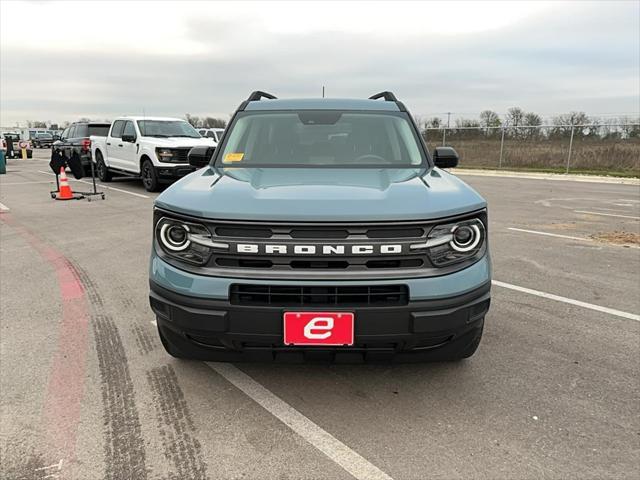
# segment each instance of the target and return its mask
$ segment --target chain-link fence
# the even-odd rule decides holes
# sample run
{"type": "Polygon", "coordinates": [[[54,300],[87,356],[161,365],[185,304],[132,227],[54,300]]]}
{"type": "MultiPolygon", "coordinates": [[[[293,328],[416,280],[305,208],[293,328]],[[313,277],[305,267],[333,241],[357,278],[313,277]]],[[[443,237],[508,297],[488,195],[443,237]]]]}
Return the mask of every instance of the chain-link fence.
{"type": "Polygon", "coordinates": [[[567,125],[511,127],[456,127],[426,128],[423,133],[430,149],[443,145],[454,147],[460,156],[460,166],[472,168],[495,168],[550,171],[555,172],[596,173],[640,176],[640,124],[609,124],[605,125],[567,125]]]}

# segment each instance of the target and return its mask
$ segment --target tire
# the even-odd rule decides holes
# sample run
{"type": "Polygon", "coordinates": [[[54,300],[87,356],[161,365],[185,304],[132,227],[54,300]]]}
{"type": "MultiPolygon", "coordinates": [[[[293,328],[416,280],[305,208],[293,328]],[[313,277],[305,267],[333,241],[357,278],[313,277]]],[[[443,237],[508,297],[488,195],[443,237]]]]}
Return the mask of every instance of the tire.
{"type": "Polygon", "coordinates": [[[100,151],[96,151],[96,174],[98,178],[99,178],[101,182],[110,182],[112,178],[112,174],[108,169],[104,161],[103,157],[100,151]]]}
{"type": "Polygon", "coordinates": [[[148,158],[142,162],[140,175],[145,189],[150,192],[156,192],[159,188],[159,183],[156,170],[152,163],[148,158]]]}
{"type": "Polygon", "coordinates": [[[27,158],[29,159],[33,157],[33,152],[31,151],[27,151],[27,158]]]}

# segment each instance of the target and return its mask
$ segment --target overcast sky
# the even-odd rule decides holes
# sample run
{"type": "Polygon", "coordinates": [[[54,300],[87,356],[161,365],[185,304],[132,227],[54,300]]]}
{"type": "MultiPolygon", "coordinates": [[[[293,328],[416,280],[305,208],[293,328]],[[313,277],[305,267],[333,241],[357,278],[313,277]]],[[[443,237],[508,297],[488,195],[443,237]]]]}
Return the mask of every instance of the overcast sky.
{"type": "Polygon", "coordinates": [[[617,114],[638,115],[640,108],[640,1],[470,2],[282,2],[207,2],[163,1],[60,2],[0,1],[0,126],[7,126],[28,120],[72,121],[82,117],[105,119],[124,114],[138,114],[182,116],[186,113],[227,117],[252,90],[263,89],[281,97],[320,97],[323,84],[330,97],[365,97],[382,90],[393,90],[417,116],[441,116],[449,110],[456,116],[474,117],[485,108],[502,113],[514,105],[547,116],[579,109],[593,115],[617,114]]]}

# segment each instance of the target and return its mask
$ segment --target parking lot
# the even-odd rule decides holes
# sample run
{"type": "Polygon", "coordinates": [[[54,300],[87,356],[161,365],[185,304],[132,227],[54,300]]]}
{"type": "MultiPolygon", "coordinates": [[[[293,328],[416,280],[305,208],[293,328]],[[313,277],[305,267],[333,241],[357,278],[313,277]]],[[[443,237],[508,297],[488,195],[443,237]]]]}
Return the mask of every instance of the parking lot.
{"type": "MultiPolygon", "coordinates": [[[[382,479],[465,478],[636,478],[640,469],[640,291],[640,185],[464,174],[463,178],[489,201],[491,246],[494,275],[492,303],[480,349],[471,359],[455,363],[356,365],[219,364],[177,360],[167,355],[160,344],[148,299],[148,260],[151,243],[153,194],[146,192],[137,179],[120,179],[105,186],[106,200],[57,202],[48,195],[55,186],[46,150],[36,150],[32,160],[9,160],[7,175],[0,176],[1,345],[2,463],[0,477],[10,479],[79,478],[146,479],[174,478],[259,479],[378,478],[382,479]]],[[[89,184],[71,180],[74,190],[89,190],[89,184]]]]}

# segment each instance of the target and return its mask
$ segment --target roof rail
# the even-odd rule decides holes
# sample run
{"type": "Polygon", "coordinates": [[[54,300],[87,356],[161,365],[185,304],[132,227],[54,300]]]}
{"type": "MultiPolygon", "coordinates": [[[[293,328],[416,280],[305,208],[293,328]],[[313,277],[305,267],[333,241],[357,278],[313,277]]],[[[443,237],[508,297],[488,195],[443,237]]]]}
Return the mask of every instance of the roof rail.
{"type": "Polygon", "coordinates": [[[247,102],[253,101],[257,101],[261,100],[261,98],[273,99],[277,99],[278,98],[273,95],[262,91],[256,91],[252,92],[247,100],[247,102]]]}
{"type": "Polygon", "coordinates": [[[378,93],[369,97],[369,99],[374,100],[376,100],[380,98],[384,98],[385,101],[391,101],[396,102],[398,101],[396,97],[392,92],[388,91],[384,91],[379,93],[378,93]]]}

